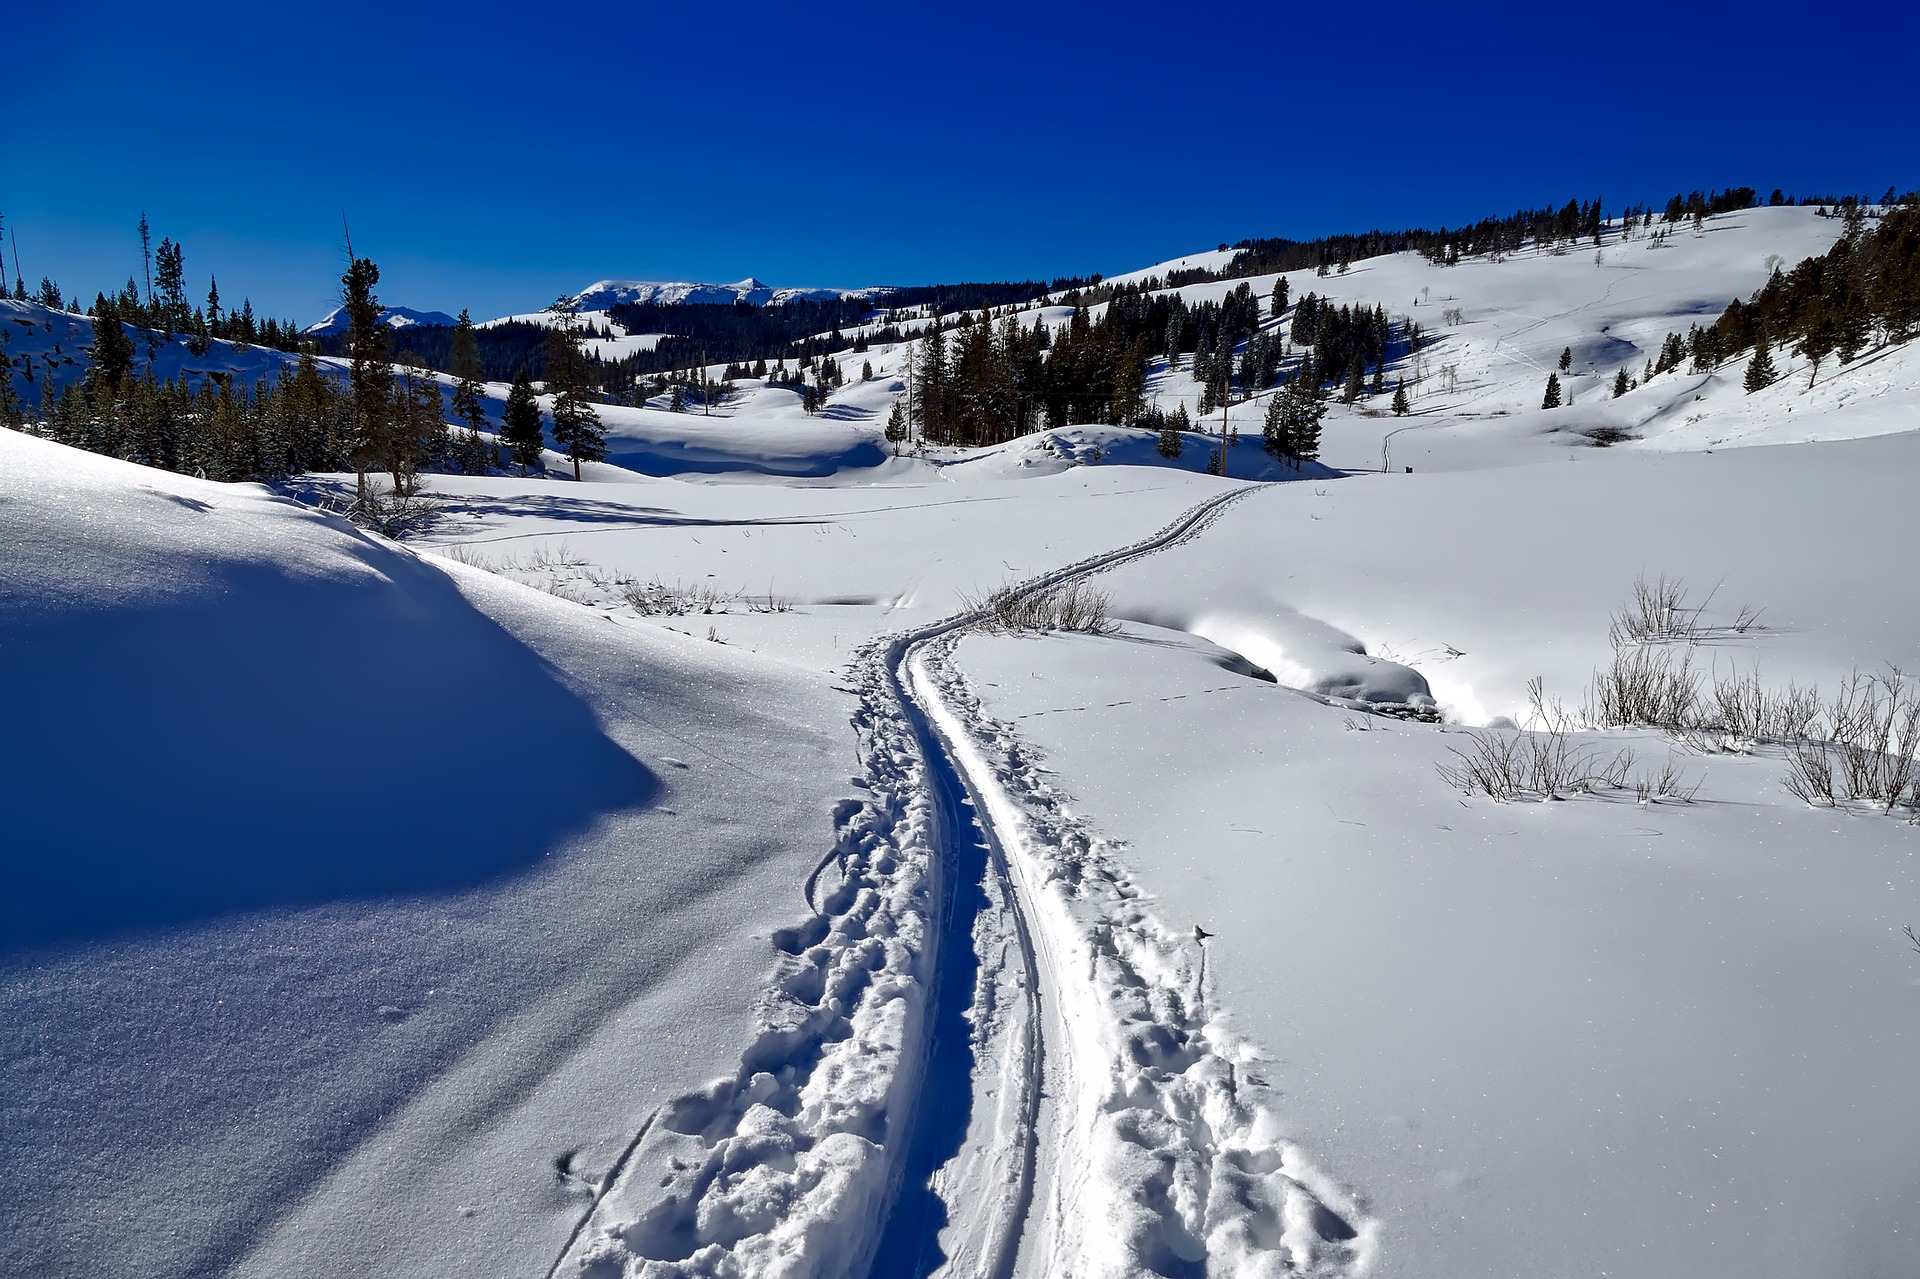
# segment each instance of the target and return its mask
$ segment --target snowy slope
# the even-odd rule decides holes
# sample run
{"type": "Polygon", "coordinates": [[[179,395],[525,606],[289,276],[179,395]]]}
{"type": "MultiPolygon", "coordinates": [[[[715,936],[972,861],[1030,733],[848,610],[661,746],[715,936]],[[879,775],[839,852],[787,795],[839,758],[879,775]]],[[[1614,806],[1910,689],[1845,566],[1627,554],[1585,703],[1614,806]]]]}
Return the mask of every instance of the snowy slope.
{"type": "MultiPolygon", "coordinates": [[[[514,698],[523,651],[568,707],[529,775],[581,757],[642,769],[643,794],[573,804],[482,882],[412,883],[315,900],[264,901],[19,955],[8,1026],[61,1026],[49,1049],[18,1033],[5,1049],[29,1082],[4,1121],[34,1188],[26,1235],[70,1239],[75,1273],[121,1262],[100,1220],[172,1221],[158,1271],[663,1275],[1906,1275],[1920,1212],[1907,1041],[1920,972],[1898,928],[1920,920],[1912,824],[1863,809],[1811,810],[1785,793],[1780,747],[1633,730],[1576,738],[1699,784],[1692,801],[1635,802],[1630,789],[1508,805],[1451,790],[1436,772],[1476,725],[1526,719],[1529,679],[1575,707],[1635,577],[1680,576],[1717,631],[1687,651],[1706,677],[1735,669],[1832,691],[1853,669],[1920,668],[1920,612],[1898,585],[1920,524],[1910,499],[1920,395],[1915,348],[1875,352],[1807,387],[1804,367],[1749,398],[1737,363],[1713,375],[1666,374],[1614,401],[1601,385],[1839,230],[1792,208],[1728,215],[1666,237],[1441,268],[1404,254],[1290,284],[1419,319],[1437,341],[1404,367],[1417,413],[1400,421],[1369,400],[1329,412],[1325,467],[1282,471],[1254,446],[1264,399],[1233,407],[1229,480],[1204,475],[1218,415],[1170,462],[1144,431],[1070,425],[979,452],[888,448],[879,434],[910,348],[841,356],[850,382],[811,417],[789,390],[749,381],[712,412],[602,407],[615,463],[570,479],[433,477],[443,515],[415,544],[431,565],[264,496],[118,467],[56,484],[47,446],[18,441],[4,465],[39,468],[31,503],[0,506],[37,568],[8,616],[29,617],[79,566],[75,634],[140,637],[183,608],[190,633],[247,635],[249,610],[296,619],[281,650],[313,667],[315,583],[358,583],[328,610],[391,647],[390,606],[456,658],[497,631],[500,668],[410,695],[406,764],[435,796],[501,791],[518,730],[473,720],[472,684],[514,698]],[[1119,625],[1112,635],[980,634],[967,601],[1035,575],[1103,590],[1119,625]],[[257,1064],[271,1042],[308,1045],[252,1082],[190,1050],[175,1004],[257,1064]],[[1572,407],[1538,409],[1545,372],[1573,347],[1572,407]],[[381,985],[377,1051],[356,1037],[357,982],[381,985]],[[249,1146],[242,1102],[303,1141],[249,1146]],[[136,1057],[153,1041],[169,1073],[150,1105],[136,1057]],[[102,1029],[101,1007],[144,1009],[139,1038],[102,1029]],[[103,582],[179,585],[120,605],[103,582]],[[350,969],[346,936],[378,963],[350,969]]],[[[154,740],[204,720],[266,748],[213,756],[235,776],[341,776],[379,715],[338,696],[282,713],[263,675],[224,702],[156,709],[137,663],[87,704],[89,723],[131,723],[154,740]],[[300,768],[263,724],[300,723],[300,768]]],[[[520,827],[450,801],[433,809],[476,858],[520,827]]],[[[2,772],[81,809],[57,755],[2,772]]],[[[244,828],[299,839],[277,781],[244,828]]],[[[1192,409],[1199,388],[1158,359],[1149,392],[1192,409]]],[[[183,823],[202,810],[148,744],[183,823]]]]}
{"type": "Polygon", "coordinates": [[[3,955],[7,1225],[0,1242],[8,1273],[543,1274],[650,1110],[725,1070],[755,1035],[754,1004],[780,955],[766,938],[806,914],[795,885],[836,839],[831,813],[846,794],[845,701],[817,680],[702,641],[618,625],[485,574],[439,568],[258,489],[177,478],[0,432],[6,572],[0,575],[0,651],[37,677],[10,685],[0,795],[10,815],[3,955]]]}
{"type": "MultiPolygon", "coordinates": [[[[612,319],[605,310],[581,310],[576,312],[576,323],[586,332],[595,335],[585,338],[583,345],[600,359],[610,361],[622,359],[638,352],[654,349],[665,334],[634,334],[612,319]],[[607,337],[597,336],[604,329],[613,336],[607,337]]],[[[500,317],[480,323],[479,328],[487,328],[510,323],[519,323],[551,328],[556,317],[548,310],[500,317]]]]}

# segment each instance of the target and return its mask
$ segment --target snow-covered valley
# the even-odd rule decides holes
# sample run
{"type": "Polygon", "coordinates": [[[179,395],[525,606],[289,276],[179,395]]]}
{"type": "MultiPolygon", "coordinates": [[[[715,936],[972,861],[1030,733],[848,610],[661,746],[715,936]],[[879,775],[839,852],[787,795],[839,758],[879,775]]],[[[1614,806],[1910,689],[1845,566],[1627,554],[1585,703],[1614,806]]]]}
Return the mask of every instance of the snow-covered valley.
{"type": "MultiPolygon", "coordinates": [[[[924,447],[882,435],[921,344],[881,342],[817,414],[786,384],[746,379],[710,413],[605,404],[606,462],[427,479],[433,516],[395,542],[339,518],[353,475],[218,485],[0,430],[0,653],[10,670],[0,771],[10,895],[0,905],[6,1271],[15,1274],[645,1276],[1911,1276],[1920,1253],[1920,1105],[1911,1058],[1920,1027],[1920,791],[1808,804],[1789,790],[1806,743],[1730,717],[1745,689],[1841,691],[1919,668],[1920,342],[1810,368],[1781,348],[1779,380],[1749,394],[1743,361],[1647,374],[1667,334],[1713,317],[1840,233],[1808,208],[1748,209],[1653,237],[1442,266],[1409,252],[1289,276],[1289,288],[1418,320],[1429,341],[1394,364],[1412,411],[1370,393],[1328,408],[1318,462],[1294,467],[1259,447],[1269,391],[1212,411],[1171,458],[1140,428],[1070,424],[983,449],[924,447]],[[1448,779],[1492,742],[1556,750],[1561,781],[1498,798],[1448,779]],[[1622,662],[1677,677],[1696,697],[1668,728],[1597,714],[1622,662]],[[996,625],[995,591],[1097,598],[1107,616],[1079,629],[996,625]],[[1636,583],[1668,596],[1668,631],[1621,636],[1636,583]],[[1538,407],[1564,350],[1566,404],[1538,407]]],[[[8,301],[0,326],[55,384],[81,376],[87,320],[8,301]]],[[[161,344],[160,375],[273,377],[288,356],[161,344]]],[[[1201,385],[1154,355],[1147,400],[1194,410],[1201,385]]],[[[1056,297],[999,316],[1026,328],[1070,315],[1056,297]]],[[[1208,252],[1113,279],[1226,264],[1208,252]]],[[[1217,302],[1238,280],[1179,289],[1217,302]]]]}

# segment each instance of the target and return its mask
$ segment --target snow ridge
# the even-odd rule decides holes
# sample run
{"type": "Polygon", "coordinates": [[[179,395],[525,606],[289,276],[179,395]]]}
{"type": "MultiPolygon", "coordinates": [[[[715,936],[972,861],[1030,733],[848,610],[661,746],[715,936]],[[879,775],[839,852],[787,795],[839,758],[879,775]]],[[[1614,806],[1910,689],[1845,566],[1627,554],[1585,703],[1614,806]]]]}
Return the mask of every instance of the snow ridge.
{"type": "Polygon", "coordinates": [[[813,301],[874,296],[889,290],[877,287],[854,289],[770,286],[750,276],[729,284],[611,280],[597,281],[574,296],[574,303],[579,310],[605,310],[620,304],[649,304],[672,305],[688,303],[726,305],[742,302],[755,307],[783,305],[794,300],[813,301]]]}

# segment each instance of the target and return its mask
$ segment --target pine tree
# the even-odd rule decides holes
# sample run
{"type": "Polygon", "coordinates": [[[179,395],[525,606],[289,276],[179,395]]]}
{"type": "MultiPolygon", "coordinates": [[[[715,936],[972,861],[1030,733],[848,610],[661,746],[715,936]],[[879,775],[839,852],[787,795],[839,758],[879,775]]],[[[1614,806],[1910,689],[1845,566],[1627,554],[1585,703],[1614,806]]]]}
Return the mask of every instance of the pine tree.
{"type": "MultiPolygon", "coordinates": [[[[354,258],[342,278],[344,307],[349,319],[349,390],[351,399],[348,452],[357,477],[358,494],[363,501],[367,496],[366,473],[385,462],[392,473],[395,493],[401,489],[399,457],[393,447],[385,329],[379,324],[380,306],[372,287],[380,280],[377,266],[370,259],[354,258]]],[[[162,255],[168,245],[163,240],[162,255]]]]}
{"type": "Polygon", "coordinates": [[[1356,348],[1350,362],[1342,402],[1351,405],[1358,399],[1364,384],[1364,360],[1359,350],[1356,348]]]}
{"type": "Polygon", "coordinates": [[[1282,316],[1288,303],[1288,294],[1289,288],[1287,278],[1283,275],[1276,280],[1271,296],[1270,311],[1271,318],[1277,319],[1282,316]]]}
{"type": "Polygon", "coordinates": [[[1292,443],[1287,402],[1291,390],[1290,386],[1269,399],[1265,412],[1262,431],[1263,448],[1277,459],[1286,459],[1292,456],[1292,443]]]}
{"type": "Polygon", "coordinates": [[[134,352],[133,344],[122,327],[118,304],[102,296],[97,297],[92,318],[93,343],[88,378],[97,396],[115,396],[120,382],[129,375],[134,352]]]}
{"type": "Polygon", "coordinates": [[[896,398],[893,402],[884,430],[884,437],[891,446],[894,457],[900,456],[903,444],[907,441],[909,428],[900,400],[896,398]]]}
{"type": "Polygon", "coordinates": [[[150,229],[144,210],[142,208],[138,230],[141,242],[146,284],[146,303],[151,308],[153,301],[153,276],[152,272],[153,256],[150,229]]]}
{"type": "Polygon", "coordinates": [[[1303,378],[1297,377],[1285,385],[1269,402],[1263,427],[1263,447],[1278,459],[1292,462],[1295,466],[1318,457],[1321,421],[1327,409],[1318,389],[1303,378]]]}
{"type": "Polygon", "coordinates": [[[1566,373],[1570,372],[1572,360],[1572,355],[1570,347],[1564,347],[1560,356],[1558,366],[1560,373],[1566,373]]]}
{"type": "Polygon", "coordinates": [[[1751,394],[1769,385],[1776,379],[1777,375],[1764,334],[1757,336],[1754,354],[1747,368],[1744,379],[1744,389],[1751,394]]]}
{"type": "Polygon", "coordinates": [[[1175,459],[1182,455],[1184,444],[1182,433],[1173,417],[1168,417],[1163,422],[1158,433],[1157,450],[1160,456],[1169,459],[1175,459]]]}
{"type": "Polygon", "coordinates": [[[1625,395],[1630,388],[1629,377],[1624,366],[1617,371],[1616,379],[1613,384],[1613,398],[1619,398],[1625,395]]]}
{"type": "Polygon", "coordinates": [[[524,476],[532,468],[541,465],[543,453],[542,415],[525,366],[521,365],[513,379],[503,412],[502,440],[511,448],[513,460],[524,476]]]}
{"type": "Polygon", "coordinates": [[[445,459],[448,453],[448,437],[440,386],[432,372],[403,354],[399,375],[392,378],[392,451],[389,466],[395,476],[395,496],[409,496],[417,490],[419,472],[425,467],[445,459]]]}
{"type": "Polygon", "coordinates": [[[1826,355],[1832,352],[1837,344],[1837,332],[1817,298],[1802,318],[1803,334],[1800,346],[1801,354],[1810,362],[1809,389],[1813,387],[1819,366],[1826,355]]]}
{"type": "Polygon", "coordinates": [[[469,447],[477,443],[479,434],[488,424],[482,399],[484,390],[481,380],[483,370],[478,351],[477,335],[468,311],[463,308],[459,315],[452,339],[451,358],[452,371],[457,379],[451,401],[453,416],[465,425],[469,434],[469,447]]]}
{"type": "Polygon", "coordinates": [[[573,464],[575,481],[581,480],[581,462],[605,460],[605,432],[596,411],[587,396],[589,389],[588,368],[573,302],[563,296],[547,309],[552,318],[544,348],[546,357],[547,391],[554,396],[550,409],[554,440],[573,464]]]}
{"type": "Polygon", "coordinates": [[[1542,402],[1542,409],[1554,409],[1560,407],[1562,403],[1562,394],[1561,385],[1557,374],[1550,372],[1542,402]]]}
{"type": "Polygon", "coordinates": [[[1410,411],[1410,402],[1406,392],[1404,380],[1400,380],[1397,384],[1391,407],[1394,416],[1407,416],[1410,411]]]}

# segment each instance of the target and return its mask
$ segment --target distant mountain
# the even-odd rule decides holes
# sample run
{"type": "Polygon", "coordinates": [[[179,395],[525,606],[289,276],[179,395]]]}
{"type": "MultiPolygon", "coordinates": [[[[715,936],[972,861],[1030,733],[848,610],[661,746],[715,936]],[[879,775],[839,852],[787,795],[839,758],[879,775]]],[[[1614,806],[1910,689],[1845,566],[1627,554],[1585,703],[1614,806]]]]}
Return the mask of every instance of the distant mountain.
{"type": "MultiPolygon", "coordinates": [[[[457,324],[456,317],[437,311],[419,311],[405,307],[391,307],[380,311],[380,324],[397,329],[421,326],[440,326],[451,327],[457,324]]],[[[330,336],[347,332],[350,326],[343,306],[339,307],[305,330],[309,335],[330,336]]]]}
{"type": "Polygon", "coordinates": [[[879,287],[856,289],[815,288],[775,288],[751,277],[729,284],[601,280],[574,296],[574,301],[581,311],[604,311],[616,305],[652,303],[666,305],[685,303],[729,305],[739,301],[755,306],[781,305],[796,300],[814,301],[853,297],[869,297],[890,291],[879,287]]]}

